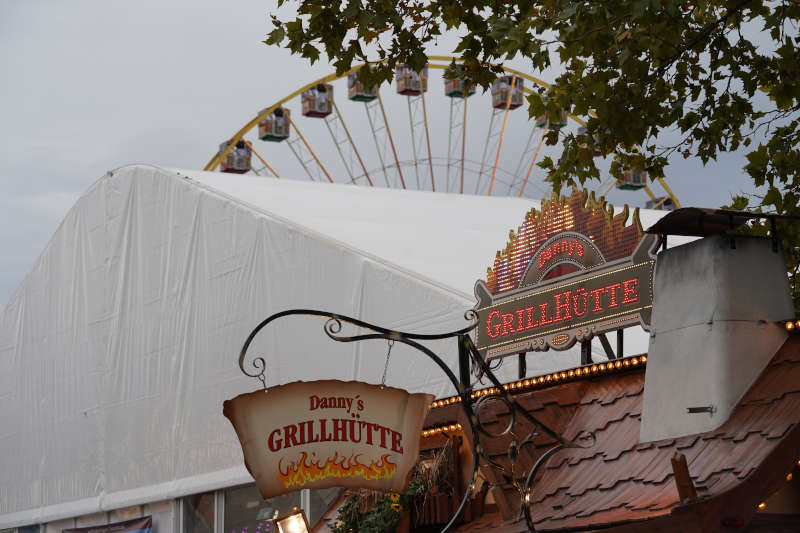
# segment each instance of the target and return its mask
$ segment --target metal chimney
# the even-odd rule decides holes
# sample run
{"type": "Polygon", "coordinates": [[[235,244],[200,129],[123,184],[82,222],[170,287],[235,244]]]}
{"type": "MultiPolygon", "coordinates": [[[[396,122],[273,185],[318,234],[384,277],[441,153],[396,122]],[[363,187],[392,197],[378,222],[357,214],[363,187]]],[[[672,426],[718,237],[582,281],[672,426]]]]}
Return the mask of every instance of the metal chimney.
{"type": "Polygon", "coordinates": [[[736,405],[785,341],[788,333],[776,322],[795,316],[783,256],[774,239],[725,235],[715,235],[659,252],[654,277],[654,300],[640,435],[641,443],[712,431],[725,423],[736,405]]]}

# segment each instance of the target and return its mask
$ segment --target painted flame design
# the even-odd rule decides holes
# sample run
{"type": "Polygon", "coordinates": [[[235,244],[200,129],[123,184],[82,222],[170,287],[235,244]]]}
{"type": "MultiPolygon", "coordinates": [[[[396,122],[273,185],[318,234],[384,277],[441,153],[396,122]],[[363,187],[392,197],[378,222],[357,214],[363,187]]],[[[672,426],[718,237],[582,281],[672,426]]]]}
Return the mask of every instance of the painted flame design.
{"type": "Polygon", "coordinates": [[[301,487],[311,482],[328,478],[361,477],[366,480],[373,480],[393,477],[397,469],[397,465],[389,460],[390,454],[384,454],[379,461],[372,461],[368,466],[359,462],[360,453],[349,457],[341,456],[336,451],[333,457],[323,462],[310,460],[306,452],[301,452],[302,454],[299,460],[290,462],[285,471],[282,466],[283,458],[279,463],[278,468],[281,481],[285,488],[296,486],[301,487]]]}

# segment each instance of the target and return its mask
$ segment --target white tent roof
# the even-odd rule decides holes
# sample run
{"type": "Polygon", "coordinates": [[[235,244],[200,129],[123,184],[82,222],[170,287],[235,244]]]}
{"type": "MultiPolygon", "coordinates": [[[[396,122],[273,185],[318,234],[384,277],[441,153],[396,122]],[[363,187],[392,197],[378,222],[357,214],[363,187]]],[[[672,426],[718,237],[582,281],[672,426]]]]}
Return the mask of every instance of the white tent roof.
{"type": "MultiPolygon", "coordinates": [[[[0,528],[38,523],[248,482],[235,432],[221,414],[223,400],[258,387],[258,381],[241,375],[236,361],[242,342],[257,323],[270,314],[290,308],[314,308],[340,313],[395,329],[438,333],[464,327],[463,312],[473,306],[472,288],[529,209],[539,204],[525,199],[470,196],[313,183],[132,165],[115,170],[96,182],[73,207],[0,317],[0,528]]],[[[324,377],[379,382],[385,361],[386,343],[340,344],[325,337],[320,319],[288,319],[261,334],[252,351],[267,358],[267,385],[324,377]]],[[[393,348],[387,384],[444,396],[452,387],[433,363],[404,347],[393,348]]],[[[575,351],[528,356],[529,375],[578,363],[575,351]]],[[[429,344],[455,369],[455,341],[429,344]]],[[[646,335],[625,343],[629,351],[644,350],[646,335]]],[[[664,212],[642,212],[645,227],[664,212]]],[[[500,377],[515,378],[516,365],[505,365],[500,377]]]]}
{"type": "Polygon", "coordinates": [[[333,185],[306,181],[267,179],[256,176],[234,176],[220,173],[177,171],[181,174],[234,199],[312,230],[329,239],[341,242],[375,259],[406,271],[415,277],[425,278],[466,299],[468,308],[473,306],[473,287],[476,280],[485,276],[497,250],[505,246],[509,230],[520,225],[526,212],[539,206],[539,202],[513,197],[497,197],[488,201],[486,196],[446,194],[425,191],[372,188],[342,184],[333,185]]]}

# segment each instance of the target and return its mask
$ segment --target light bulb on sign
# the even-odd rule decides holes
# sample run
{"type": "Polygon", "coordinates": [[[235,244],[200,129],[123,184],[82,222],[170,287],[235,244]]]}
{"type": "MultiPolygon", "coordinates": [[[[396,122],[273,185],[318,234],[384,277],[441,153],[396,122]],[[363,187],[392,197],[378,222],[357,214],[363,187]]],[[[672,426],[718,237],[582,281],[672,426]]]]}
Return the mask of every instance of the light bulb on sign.
{"type": "Polygon", "coordinates": [[[279,533],[308,533],[309,529],[303,510],[299,510],[282,518],[276,519],[276,523],[279,533]]]}

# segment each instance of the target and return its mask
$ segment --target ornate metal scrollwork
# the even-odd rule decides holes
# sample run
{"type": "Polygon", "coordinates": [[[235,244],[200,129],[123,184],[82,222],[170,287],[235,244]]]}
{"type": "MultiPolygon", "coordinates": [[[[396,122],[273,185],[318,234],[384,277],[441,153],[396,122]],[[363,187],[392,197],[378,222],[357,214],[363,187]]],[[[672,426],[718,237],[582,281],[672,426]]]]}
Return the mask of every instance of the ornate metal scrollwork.
{"type": "Polygon", "coordinates": [[[471,478],[472,482],[467,484],[458,509],[440,532],[445,533],[456,523],[468,503],[472,486],[476,482],[481,458],[485,464],[498,471],[506,481],[516,488],[520,495],[520,514],[526,521],[529,531],[535,531],[530,510],[532,499],[532,485],[537,472],[553,454],[564,448],[586,447],[586,442],[594,439],[590,436],[570,440],[554,431],[527,412],[502,385],[489,366],[479,354],[469,335],[477,326],[477,315],[474,310],[468,310],[463,316],[471,324],[458,330],[439,334],[422,334],[392,330],[339,314],[307,309],[297,309],[280,312],[265,319],[251,332],[241,349],[238,364],[244,375],[258,379],[266,390],[266,359],[260,356],[253,358],[250,364],[254,370],[248,370],[245,364],[247,352],[254,338],[269,324],[283,317],[301,315],[326,318],[323,329],[327,336],[338,342],[355,342],[378,339],[401,343],[411,347],[427,356],[443,371],[457,391],[472,435],[473,459],[471,478]],[[557,444],[541,456],[527,474],[524,483],[519,483],[515,470],[520,450],[533,443],[534,437],[540,434],[544,434],[555,440],[557,444]],[[503,401],[509,413],[509,424],[499,434],[490,432],[480,423],[479,412],[491,401],[503,401]],[[458,341],[459,357],[459,378],[439,356],[418,341],[441,340],[455,337],[458,341]],[[492,439],[509,435],[513,438],[508,451],[510,470],[489,457],[481,443],[481,434],[492,439]],[[469,378],[473,370],[477,375],[487,378],[497,392],[476,399],[472,397],[473,387],[469,378]],[[373,332],[347,336],[341,334],[345,323],[373,332]],[[514,432],[514,427],[523,420],[533,427],[521,440],[514,432]]]}

